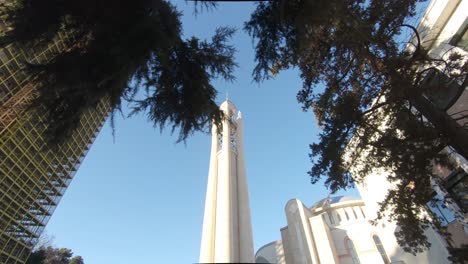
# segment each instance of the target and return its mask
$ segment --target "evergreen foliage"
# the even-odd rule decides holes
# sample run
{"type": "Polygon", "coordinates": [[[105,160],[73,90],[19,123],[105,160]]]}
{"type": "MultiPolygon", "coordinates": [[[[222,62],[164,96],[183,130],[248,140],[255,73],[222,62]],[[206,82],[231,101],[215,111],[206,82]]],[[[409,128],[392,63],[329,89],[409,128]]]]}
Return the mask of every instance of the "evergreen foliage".
{"type": "MultiPolygon", "coordinates": [[[[325,176],[327,186],[333,191],[353,186],[353,179],[360,181],[373,171],[384,168],[396,188],[390,191],[382,204],[381,217],[386,209],[390,209],[391,217],[401,228],[396,234],[399,243],[408,251],[415,254],[424,250],[430,245],[423,231],[428,226],[433,224],[421,210],[429,202],[434,202],[431,183],[436,178],[432,171],[434,163],[452,168],[446,152],[440,152],[449,146],[468,159],[468,131],[427,99],[424,95],[430,88],[423,84],[431,70],[438,69],[464,87],[467,83],[468,65],[465,58],[455,53],[446,60],[431,58],[418,40],[413,52],[399,49],[397,38],[403,27],[418,31],[404,22],[415,13],[416,0],[279,0],[260,2],[244,28],[256,41],[256,67],[253,74],[256,81],[272,78],[282,70],[296,66],[300,70],[303,86],[297,97],[305,110],[312,109],[321,128],[320,142],[311,144],[312,167],[309,173],[314,184],[325,176]]],[[[50,139],[54,143],[60,142],[70,134],[84,112],[95,107],[104,98],[109,99],[113,111],[119,110],[123,99],[134,102],[134,113],[146,112],[150,121],[162,128],[168,124],[174,129],[180,129],[179,139],[183,140],[195,130],[203,130],[213,120],[218,123],[222,117],[215,102],[216,91],[210,80],[219,77],[233,81],[234,48],[226,43],[235,31],[229,28],[220,28],[209,42],[195,38],[181,39],[180,13],[167,1],[159,0],[110,1],[98,0],[67,1],[63,0],[13,0],[1,4],[1,13],[12,27],[0,37],[0,46],[14,42],[31,47],[45,45],[59,32],[66,32],[73,35],[75,39],[66,50],[49,62],[40,65],[30,64],[27,70],[35,74],[40,93],[33,105],[46,107],[50,139]],[[140,89],[146,92],[144,99],[133,100],[140,89]]]]}
{"type": "Polygon", "coordinates": [[[418,33],[414,27],[405,24],[408,18],[415,15],[416,0],[288,0],[259,2],[250,19],[245,25],[245,30],[255,39],[256,63],[253,76],[256,81],[272,78],[281,70],[296,67],[300,70],[303,86],[296,97],[305,110],[312,109],[321,128],[319,142],[310,145],[313,166],[309,172],[313,184],[325,177],[325,183],[333,192],[351,187],[354,180],[361,181],[372,172],[382,169],[388,173],[388,178],[397,187],[388,193],[382,204],[378,219],[382,218],[386,209],[390,209],[390,218],[396,221],[400,228],[396,233],[399,244],[406,250],[414,254],[427,249],[430,245],[423,231],[428,226],[433,224],[427,215],[420,212],[428,202],[434,202],[431,180],[437,178],[433,173],[433,164],[452,167],[446,152],[440,151],[449,145],[468,159],[468,131],[447,115],[444,109],[439,109],[423,95],[430,89],[423,83],[431,70],[438,69],[451,79],[466,86],[468,65],[460,54],[453,54],[446,60],[431,58],[419,42],[418,33]],[[397,40],[402,28],[412,29],[417,36],[414,51],[402,50],[397,40]]]}
{"type": "Polygon", "coordinates": [[[33,251],[30,256],[26,264],[84,264],[84,260],[81,256],[77,256],[73,257],[73,253],[70,249],[64,248],[55,248],[51,246],[41,247],[33,251]]]}
{"type": "Polygon", "coordinates": [[[211,83],[212,79],[219,77],[230,81],[234,79],[232,73],[236,65],[233,59],[235,49],[226,42],[235,32],[230,28],[218,28],[210,42],[193,37],[182,40],[182,26],[180,20],[180,14],[169,1],[157,0],[119,0],[115,1],[93,0],[74,1],[58,0],[12,0],[1,5],[0,9],[11,29],[3,33],[0,39],[0,45],[6,45],[13,42],[31,48],[46,45],[59,33],[66,33],[72,35],[74,39],[65,50],[50,61],[39,64],[28,63],[27,71],[35,77],[39,93],[33,104],[34,108],[43,106],[47,114],[48,133],[51,143],[56,144],[67,138],[79,122],[80,118],[85,111],[92,109],[105,98],[110,101],[113,113],[120,110],[123,98],[134,103],[134,112],[146,111],[150,121],[162,128],[166,125],[171,125],[173,129],[180,129],[179,140],[183,140],[194,131],[209,128],[208,124],[213,120],[218,123],[223,117],[215,102],[216,90],[211,83]],[[145,94],[143,100],[133,100],[139,91],[145,94]]]}

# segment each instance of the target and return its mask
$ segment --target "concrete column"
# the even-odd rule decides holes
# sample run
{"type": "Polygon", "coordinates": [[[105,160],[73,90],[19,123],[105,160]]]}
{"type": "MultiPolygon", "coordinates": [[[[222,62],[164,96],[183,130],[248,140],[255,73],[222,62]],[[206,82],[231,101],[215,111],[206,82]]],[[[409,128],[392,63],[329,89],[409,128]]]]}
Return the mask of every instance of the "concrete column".
{"type": "Polygon", "coordinates": [[[221,146],[218,146],[218,135],[214,127],[212,135],[212,146],[209,175],[205,207],[205,212],[202,236],[202,242],[200,254],[200,262],[212,262],[219,263],[234,262],[245,262],[254,263],[253,243],[248,191],[245,167],[242,131],[242,117],[239,112],[238,118],[234,118],[235,106],[227,100],[219,107],[229,118],[223,121],[221,146]],[[231,135],[236,135],[232,140],[235,140],[235,148],[231,145],[231,135]]]}
{"type": "Polygon", "coordinates": [[[239,216],[239,227],[240,235],[239,233],[240,251],[240,262],[254,262],[253,240],[250,211],[249,200],[248,186],[246,174],[244,155],[243,132],[243,124],[242,115],[240,111],[237,120],[237,163],[238,185],[238,194],[239,200],[238,204],[239,216]]]}
{"type": "Polygon", "coordinates": [[[294,264],[298,263],[309,264],[319,264],[319,262],[312,235],[312,231],[309,223],[308,218],[304,209],[304,205],[299,200],[295,199],[291,199],[287,204],[285,210],[287,218],[288,230],[288,239],[290,248],[292,252],[291,256],[294,264]]]}
{"type": "Polygon", "coordinates": [[[231,244],[232,234],[231,204],[230,163],[230,124],[228,120],[223,121],[222,146],[221,153],[219,154],[218,181],[217,197],[216,216],[216,222],[215,241],[216,251],[215,253],[214,262],[231,262],[232,242],[231,244]]]}
{"type": "Polygon", "coordinates": [[[211,154],[206,195],[204,216],[202,234],[200,254],[199,262],[204,263],[209,263],[214,261],[215,241],[214,242],[215,234],[215,226],[216,204],[217,182],[217,172],[218,168],[217,159],[218,141],[217,128],[213,124],[212,131],[211,154]]]}
{"type": "Polygon", "coordinates": [[[313,217],[309,219],[310,221],[310,225],[312,229],[312,233],[314,241],[316,242],[315,245],[320,263],[327,263],[332,264],[339,263],[339,260],[337,256],[335,247],[332,235],[328,226],[325,222],[321,214],[313,217]]]}

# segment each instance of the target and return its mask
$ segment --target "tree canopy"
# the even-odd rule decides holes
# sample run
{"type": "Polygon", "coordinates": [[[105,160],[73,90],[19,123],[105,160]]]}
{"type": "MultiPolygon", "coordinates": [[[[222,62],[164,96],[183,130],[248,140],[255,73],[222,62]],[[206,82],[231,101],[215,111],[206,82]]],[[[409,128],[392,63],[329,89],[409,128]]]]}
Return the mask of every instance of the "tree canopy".
{"type": "MultiPolygon", "coordinates": [[[[373,170],[384,167],[388,174],[388,179],[395,183],[396,188],[390,191],[382,205],[382,209],[391,209],[391,217],[400,227],[397,237],[400,244],[408,251],[416,254],[430,246],[422,230],[432,223],[420,210],[435,199],[432,194],[433,164],[437,163],[449,167],[453,166],[443,150],[449,146],[468,159],[468,131],[424,97],[429,88],[425,84],[431,70],[436,69],[465,87],[468,67],[464,56],[454,53],[446,60],[431,57],[418,41],[415,49],[410,52],[399,47],[398,37],[403,27],[415,29],[405,23],[408,18],[415,15],[416,0],[279,0],[259,2],[244,29],[256,40],[256,66],[253,76],[256,81],[272,78],[282,70],[296,66],[300,70],[303,86],[297,97],[305,110],[312,109],[321,128],[319,142],[311,144],[312,167],[309,173],[314,184],[325,176],[327,186],[333,191],[352,186],[355,180],[360,181],[373,170]]],[[[222,116],[214,100],[216,92],[210,81],[217,77],[233,81],[234,55],[235,49],[226,43],[235,31],[230,28],[219,28],[209,42],[194,37],[183,40],[179,12],[168,1],[158,0],[114,1],[12,0],[1,4],[1,11],[11,29],[0,37],[0,46],[14,42],[29,48],[46,45],[60,32],[71,34],[73,39],[65,50],[50,61],[39,64],[29,63],[27,70],[36,76],[39,94],[33,106],[43,106],[46,112],[51,141],[60,142],[73,130],[84,112],[95,107],[103,99],[109,100],[113,111],[119,110],[123,99],[133,102],[135,113],[145,111],[150,121],[161,128],[170,123],[173,129],[180,129],[180,140],[184,139],[195,130],[203,130],[212,120],[219,121],[222,116]],[[142,99],[135,101],[135,96],[141,89],[146,93],[142,99]]]]}
{"type": "Polygon", "coordinates": [[[69,249],[65,248],[57,248],[50,246],[45,247],[41,247],[33,251],[30,256],[26,263],[27,264],[84,264],[84,259],[80,256],[73,256],[73,252],[69,249]]]}
{"type": "Polygon", "coordinates": [[[201,40],[195,37],[183,39],[179,11],[168,1],[159,0],[77,1],[53,0],[12,0],[1,3],[0,10],[10,30],[2,33],[0,44],[4,46],[13,43],[31,50],[48,44],[60,33],[71,35],[73,41],[68,42],[68,47],[49,61],[40,63],[24,62],[29,66],[24,69],[32,74],[39,93],[33,104],[33,108],[41,107],[45,108],[49,139],[53,143],[57,143],[66,138],[77,125],[84,112],[94,109],[101,100],[109,100],[112,112],[119,110],[123,100],[129,100],[133,105],[134,112],[146,112],[149,120],[162,128],[168,125],[180,130],[179,139],[183,140],[194,131],[209,128],[208,124],[213,120],[219,122],[222,115],[215,102],[216,90],[210,82],[215,78],[222,78],[231,81],[235,78],[232,73],[236,65],[233,58],[235,49],[226,42],[234,33],[233,28],[218,28],[211,40],[201,40]],[[144,98],[135,99],[135,95],[140,92],[144,98]]]}
{"type": "Polygon", "coordinates": [[[446,152],[440,151],[449,146],[468,159],[467,137],[468,131],[440,109],[430,102],[425,95],[429,89],[425,84],[431,70],[438,70],[460,84],[466,85],[468,66],[460,54],[454,53],[446,60],[430,57],[422,45],[416,41],[414,50],[402,49],[398,38],[403,28],[409,28],[418,37],[415,27],[404,23],[415,14],[417,0],[346,0],[297,0],[285,1],[281,0],[258,3],[249,21],[245,22],[245,30],[255,39],[256,63],[253,76],[256,81],[272,78],[281,70],[296,67],[300,70],[303,86],[296,97],[306,111],[312,108],[321,129],[318,142],[310,145],[312,166],[309,172],[313,184],[325,177],[325,183],[333,192],[353,186],[353,181],[361,181],[373,171],[383,167],[388,174],[388,179],[397,186],[389,192],[383,202],[379,218],[383,217],[383,212],[389,208],[391,212],[390,219],[395,220],[400,227],[396,235],[399,243],[406,250],[415,254],[426,249],[430,246],[423,230],[432,223],[426,214],[421,214],[421,209],[434,200],[431,182],[434,163],[453,168],[446,152]]]}

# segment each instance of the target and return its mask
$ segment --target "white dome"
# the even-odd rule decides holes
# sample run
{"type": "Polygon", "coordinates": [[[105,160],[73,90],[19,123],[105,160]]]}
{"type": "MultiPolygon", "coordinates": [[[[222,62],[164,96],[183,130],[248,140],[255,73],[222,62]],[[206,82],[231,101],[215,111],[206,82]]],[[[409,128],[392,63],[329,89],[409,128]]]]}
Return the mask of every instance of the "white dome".
{"type": "Polygon", "coordinates": [[[349,201],[359,201],[362,199],[350,196],[337,196],[335,197],[328,197],[321,200],[313,204],[310,208],[311,209],[322,207],[328,202],[329,205],[342,202],[349,201]]]}

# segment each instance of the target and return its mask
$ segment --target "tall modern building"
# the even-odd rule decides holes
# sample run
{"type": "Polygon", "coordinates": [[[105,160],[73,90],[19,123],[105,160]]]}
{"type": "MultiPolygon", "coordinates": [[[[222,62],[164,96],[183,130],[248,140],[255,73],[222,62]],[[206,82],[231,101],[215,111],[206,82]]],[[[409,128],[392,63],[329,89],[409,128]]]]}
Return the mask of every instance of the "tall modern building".
{"type": "Polygon", "coordinates": [[[103,124],[109,111],[109,107],[106,102],[102,102],[95,111],[85,114],[80,121],[80,126],[68,140],[56,149],[48,148],[44,137],[44,132],[47,126],[42,111],[26,111],[27,105],[35,95],[35,88],[32,81],[32,76],[28,76],[22,69],[24,61],[37,63],[49,60],[68,45],[72,41],[67,35],[59,35],[54,42],[43,48],[32,50],[27,50],[15,45],[10,45],[0,50],[0,263],[16,264],[25,263],[32,249],[35,245],[44,228],[103,124]]]}
{"type": "Polygon", "coordinates": [[[222,132],[214,125],[212,129],[212,139],[210,163],[206,197],[200,256],[200,263],[223,263],[254,262],[254,254],[248,190],[245,167],[242,128],[243,130],[242,116],[240,112],[236,113],[236,106],[227,99],[220,107],[227,117],[222,124],[222,132]]]}

